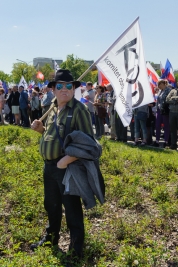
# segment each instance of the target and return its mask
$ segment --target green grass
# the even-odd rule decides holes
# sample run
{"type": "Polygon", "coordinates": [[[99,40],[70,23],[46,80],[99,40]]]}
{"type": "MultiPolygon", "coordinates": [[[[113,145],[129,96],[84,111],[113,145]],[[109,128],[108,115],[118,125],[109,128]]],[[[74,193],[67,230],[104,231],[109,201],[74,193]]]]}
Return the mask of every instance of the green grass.
{"type": "MultiPolygon", "coordinates": [[[[127,144],[113,142],[103,138],[101,141],[103,152],[100,162],[106,185],[106,201],[104,205],[99,204],[94,208],[88,211],[84,210],[86,235],[83,261],[77,266],[94,267],[103,267],[107,266],[126,267],[138,266],[145,267],[178,266],[178,164],[178,157],[176,151],[132,147],[127,144]]],[[[41,248],[34,252],[29,249],[31,243],[40,238],[44,233],[47,222],[47,216],[43,206],[43,180],[42,176],[43,162],[38,150],[40,135],[28,129],[24,129],[14,126],[0,126],[0,252],[0,267],[51,267],[64,266],[64,257],[50,248],[41,248]]],[[[68,231],[63,217],[61,233],[61,245],[66,250],[68,239],[68,231]]]]}

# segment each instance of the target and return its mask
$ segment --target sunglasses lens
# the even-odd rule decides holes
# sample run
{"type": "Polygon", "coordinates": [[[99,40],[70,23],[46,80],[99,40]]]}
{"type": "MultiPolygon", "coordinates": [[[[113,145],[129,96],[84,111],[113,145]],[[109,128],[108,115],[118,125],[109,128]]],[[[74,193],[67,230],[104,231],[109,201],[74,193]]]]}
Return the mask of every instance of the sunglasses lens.
{"type": "Polygon", "coordinates": [[[73,89],[72,88],[72,84],[66,84],[66,88],[69,90],[73,89]]]}
{"type": "Polygon", "coordinates": [[[57,84],[56,87],[57,90],[61,90],[63,88],[63,84],[57,84]]]}
{"type": "MultiPolygon", "coordinates": [[[[64,84],[62,84],[58,83],[56,86],[57,91],[58,90],[61,90],[64,86],[64,84]]],[[[72,84],[71,83],[69,84],[65,84],[65,87],[69,90],[73,89],[72,88],[72,84]]]]}

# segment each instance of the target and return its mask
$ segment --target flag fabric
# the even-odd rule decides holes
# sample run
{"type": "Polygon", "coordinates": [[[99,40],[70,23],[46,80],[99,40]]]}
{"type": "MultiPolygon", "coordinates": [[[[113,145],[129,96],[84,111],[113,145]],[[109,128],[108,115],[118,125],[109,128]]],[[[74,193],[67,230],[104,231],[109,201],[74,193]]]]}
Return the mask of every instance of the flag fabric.
{"type": "Polygon", "coordinates": [[[42,86],[42,85],[39,81],[38,83],[38,86],[41,90],[42,86]]]}
{"type": "Polygon", "coordinates": [[[54,61],[54,65],[55,75],[56,73],[60,68],[56,61],[54,61]]]}
{"type": "Polygon", "coordinates": [[[160,66],[161,76],[162,76],[165,70],[163,67],[161,62],[160,61],[160,66]]]}
{"type": "Polygon", "coordinates": [[[97,82],[94,83],[92,88],[96,88],[97,84],[97,82]]]}
{"type": "Polygon", "coordinates": [[[150,85],[152,89],[153,95],[154,93],[154,88],[157,87],[157,82],[158,82],[160,78],[159,76],[152,66],[148,61],[146,64],[148,76],[150,84],[150,85]]]}
{"type": "Polygon", "coordinates": [[[44,76],[42,72],[38,71],[36,77],[38,78],[36,79],[44,80],[44,76]]]}
{"type": "Polygon", "coordinates": [[[99,70],[98,71],[98,84],[104,86],[110,83],[106,78],[103,73],[99,70]]]}
{"type": "Polygon", "coordinates": [[[30,89],[34,88],[35,84],[35,82],[34,81],[30,81],[28,87],[28,89],[30,89]]]}
{"type": "Polygon", "coordinates": [[[25,80],[24,76],[22,76],[20,82],[19,81],[18,87],[23,86],[25,90],[28,88],[28,84],[27,83],[25,80]]]}
{"type": "Polygon", "coordinates": [[[86,82],[81,82],[80,88],[81,87],[86,87],[86,82]]]}
{"type": "Polygon", "coordinates": [[[49,81],[47,80],[43,83],[46,85],[48,85],[49,81]]]}
{"type": "Polygon", "coordinates": [[[82,97],[81,88],[81,87],[79,87],[75,89],[75,93],[74,96],[79,102],[82,97]]]}
{"type": "Polygon", "coordinates": [[[165,70],[161,77],[163,79],[167,79],[170,84],[175,87],[175,81],[176,83],[175,79],[173,69],[171,64],[169,60],[167,59],[165,67],[165,70]]]}
{"type": "Polygon", "coordinates": [[[121,35],[107,50],[96,62],[97,67],[103,74],[106,78],[113,86],[116,97],[116,101],[115,108],[125,127],[129,125],[132,118],[132,109],[154,102],[154,98],[152,92],[148,79],[142,41],[138,19],[138,17],[121,35]]]}
{"type": "Polygon", "coordinates": [[[82,97],[80,100],[81,103],[85,103],[84,104],[89,102],[89,100],[87,100],[87,99],[82,97]]]}
{"type": "Polygon", "coordinates": [[[7,82],[2,82],[2,85],[4,89],[6,95],[8,92],[8,86],[7,82]]]}

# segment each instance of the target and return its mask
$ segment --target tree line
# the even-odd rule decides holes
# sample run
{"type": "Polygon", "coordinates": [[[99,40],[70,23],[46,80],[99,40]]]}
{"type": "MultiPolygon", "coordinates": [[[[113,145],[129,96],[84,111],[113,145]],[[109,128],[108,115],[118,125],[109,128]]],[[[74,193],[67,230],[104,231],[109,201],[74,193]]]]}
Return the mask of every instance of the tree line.
{"type": "MultiPolygon", "coordinates": [[[[41,80],[37,78],[37,74],[39,71],[43,73],[44,77],[44,81],[48,80],[49,81],[53,79],[55,75],[54,69],[52,68],[50,64],[45,64],[44,66],[35,68],[33,65],[30,65],[26,63],[21,62],[15,63],[14,62],[12,69],[11,74],[7,74],[3,71],[0,71],[0,80],[3,81],[10,82],[18,84],[23,75],[27,83],[31,81],[32,80],[36,83],[41,82],[41,80]]],[[[75,80],[76,80],[89,68],[89,64],[86,63],[83,59],[76,57],[75,58],[73,54],[69,55],[68,54],[66,61],[62,62],[60,66],[60,68],[66,69],[70,70],[75,80]]],[[[81,80],[85,82],[90,81],[94,83],[97,82],[97,70],[94,70],[90,72],[81,80]]]]}

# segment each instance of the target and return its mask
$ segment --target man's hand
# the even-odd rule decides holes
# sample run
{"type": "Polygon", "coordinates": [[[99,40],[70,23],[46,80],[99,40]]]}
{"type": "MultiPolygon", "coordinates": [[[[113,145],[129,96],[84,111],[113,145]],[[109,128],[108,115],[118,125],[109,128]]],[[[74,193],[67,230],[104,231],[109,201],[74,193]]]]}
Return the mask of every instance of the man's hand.
{"type": "Polygon", "coordinates": [[[45,129],[42,122],[39,120],[34,120],[32,124],[31,125],[31,129],[36,131],[42,134],[43,134],[43,133],[45,129]]]}
{"type": "Polygon", "coordinates": [[[67,155],[65,156],[58,161],[57,163],[57,167],[61,169],[63,169],[67,168],[67,165],[77,160],[79,158],[73,157],[67,155]]]}

